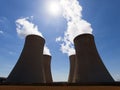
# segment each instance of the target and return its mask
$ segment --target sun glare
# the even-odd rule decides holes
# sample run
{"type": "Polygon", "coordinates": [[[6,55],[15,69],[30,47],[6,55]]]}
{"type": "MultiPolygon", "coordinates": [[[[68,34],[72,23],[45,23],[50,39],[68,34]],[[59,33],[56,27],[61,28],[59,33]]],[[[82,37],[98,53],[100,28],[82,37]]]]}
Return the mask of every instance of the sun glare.
{"type": "Polygon", "coordinates": [[[51,15],[55,16],[59,16],[61,12],[61,10],[60,5],[58,1],[53,1],[49,2],[47,6],[48,10],[48,13],[51,15]]]}

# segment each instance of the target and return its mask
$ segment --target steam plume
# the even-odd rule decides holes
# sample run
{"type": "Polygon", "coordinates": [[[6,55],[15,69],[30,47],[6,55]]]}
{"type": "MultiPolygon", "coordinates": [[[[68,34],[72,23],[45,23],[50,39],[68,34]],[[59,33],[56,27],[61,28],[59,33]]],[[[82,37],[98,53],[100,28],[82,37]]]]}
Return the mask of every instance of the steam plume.
{"type": "Polygon", "coordinates": [[[67,53],[69,55],[73,54],[74,52],[73,39],[77,36],[81,34],[87,33],[92,34],[92,31],[91,24],[86,21],[82,19],[82,7],[77,0],[60,0],[60,2],[63,12],[62,11],[63,15],[63,16],[67,21],[67,29],[64,33],[64,37],[62,38],[63,37],[59,37],[55,40],[63,43],[59,45],[61,45],[61,50],[63,53],[67,53]]]}
{"type": "Polygon", "coordinates": [[[31,18],[27,17],[25,18],[17,19],[16,21],[17,29],[16,27],[17,32],[20,37],[26,37],[26,36],[31,34],[38,35],[42,37],[43,37],[41,32],[39,32],[37,25],[35,25],[31,22],[28,20],[31,18]]]}
{"type": "MultiPolygon", "coordinates": [[[[22,37],[26,37],[27,35],[31,35],[32,34],[37,35],[43,37],[42,33],[38,30],[38,26],[29,21],[29,19],[33,19],[33,17],[29,17],[31,18],[27,17],[25,18],[21,18],[16,20],[16,24],[17,28],[16,28],[18,35],[18,36],[22,37]]],[[[48,55],[52,55],[50,53],[50,49],[49,51],[48,47],[45,46],[44,48],[44,52],[43,53],[48,55]]]]}
{"type": "Polygon", "coordinates": [[[43,54],[46,55],[51,55],[50,51],[46,45],[44,48],[43,54]]]}

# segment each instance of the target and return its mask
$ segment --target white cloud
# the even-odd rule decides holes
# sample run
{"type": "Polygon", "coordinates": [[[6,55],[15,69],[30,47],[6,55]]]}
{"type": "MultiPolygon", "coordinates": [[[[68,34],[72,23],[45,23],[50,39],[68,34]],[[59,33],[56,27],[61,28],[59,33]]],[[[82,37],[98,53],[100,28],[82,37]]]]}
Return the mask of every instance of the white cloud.
{"type": "Polygon", "coordinates": [[[64,37],[65,38],[60,37],[56,38],[56,42],[62,41],[61,42],[63,43],[59,45],[61,46],[60,49],[62,52],[62,53],[67,54],[68,54],[68,56],[75,54],[75,50],[73,45],[72,44],[69,40],[68,38],[64,37]]]}
{"type": "Polygon", "coordinates": [[[0,32],[0,34],[3,34],[4,33],[1,29],[0,32]]]}
{"type": "MultiPolygon", "coordinates": [[[[20,37],[26,37],[26,36],[31,34],[38,35],[42,37],[43,37],[42,33],[39,31],[37,25],[36,25],[29,21],[31,19],[33,19],[33,16],[30,17],[22,18],[16,20],[17,29],[16,27],[17,32],[20,37]]],[[[49,51],[48,47],[45,46],[44,48],[44,52],[43,53],[48,55],[52,55],[50,53],[50,49],[49,51]]],[[[12,54],[12,52],[9,53],[12,54]]]]}
{"type": "Polygon", "coordinates": [[[61,49],[60,50],[64,53],[68,54],[68,56],[75,54],[75,49],[72,47],[70,47],[70,44],[65,44],[67,45],[61,44],[61,49]]]}
{"type": "MultiPolygon", "coordinates": [[[[38,29],[37,25],[36,25],[29,21],[30,18],[28,17],[24,18],[21,18],[16,20],[16,24],[17,28],[16,27],[17,32],[20,37],[26,37],[26,36],[31,34],[38,35],[42,37],[43,37],[42,34],[38,29]]],[[[33,18],[33,17],[32,16],[32,18],[33,18]]]]}
{"type": "Polygon", "coordinates": [[[43,53],[45,55],[51,55],[50,51],[46,45],[45,45],[43,53]]]}
{"type": "Polygon", "coordinates": [[[9,52],[10,55],[15,55],[17,53],[10,51],[9,52]]]}
{"type": "Polygon", "coordinates": [[[68,53],[66,54],[70,55],[72,51],[73,53],[75,52],[74,48],[74,44],[73,41],[75,37],[81,34],[83,34],[87,33],[92,34],[92,31],[91,24],[86,21],[83,19],[82,18],[82,7],[77,0],[60,0],[60,3],[63,10],[63,16],[67,21],[67,29],[64,33],[64,37],[62,37],[56,38],[57,43],[58,42],[62,42],[63,43],[59,45],[61,45],[61,51],[64,53],[68,53]]]}
{"type": "Polygon", "coordinates": [[[56,42],[58,42],[62,40],[62,37],[58,37],[57,39],[56,37],[56,42]]]}

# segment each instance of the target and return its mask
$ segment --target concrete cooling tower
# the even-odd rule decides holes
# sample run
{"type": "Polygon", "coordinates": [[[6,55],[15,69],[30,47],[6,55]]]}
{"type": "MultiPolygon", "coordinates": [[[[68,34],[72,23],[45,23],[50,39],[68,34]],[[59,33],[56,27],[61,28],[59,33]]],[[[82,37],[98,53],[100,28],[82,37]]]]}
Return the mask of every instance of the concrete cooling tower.
{"type": "Polygon", "coordinates": [[[68,80],[68,83],[73,83],[74,73],[75,73],[74,70],[75,72],[75,67],[76,55],[71,55],[70,57],[69,55],[70,64],[70,68],[68,80]]]}
{"type": "Polygon", "coordinates": [[[7,82],[12,83],[20,83],[24,84],[39,83],[44,83],[45,81],[44,77],[43,64],[43,49],[45,41],[42,37],[35,35],[28,35],[26,38],[25,42],[24,47],[18,61],[10,74],[7,79],[7,82]]]}
{"type": "Polygon", "coordinates": [[[51,71],[51,56],[49,55],[43,55],[44,68],[45,78],[45,82],[48,83],[52,83],[53,81],[51,71]]]}
{"type": "Polygon", "coordinates": [[[6,80],[6,78],[4,77],[0,77],[0,84],[4,83],[6,80]]]}
{"type": "Polygon", "coordinates": [[[74,82],[76,83],[85,82],[93,82],[91,83],[100,82],[114,82],[113,78],[111,76],[107,70],[100,57],[96,48],[96,46],[94,40],[94,36],[90,34],[82,34],[84,35],[80,35],[75,38],[74,41],[76,53],[76,59],[77,57],[76,61],[75,74],[74,82]]]}

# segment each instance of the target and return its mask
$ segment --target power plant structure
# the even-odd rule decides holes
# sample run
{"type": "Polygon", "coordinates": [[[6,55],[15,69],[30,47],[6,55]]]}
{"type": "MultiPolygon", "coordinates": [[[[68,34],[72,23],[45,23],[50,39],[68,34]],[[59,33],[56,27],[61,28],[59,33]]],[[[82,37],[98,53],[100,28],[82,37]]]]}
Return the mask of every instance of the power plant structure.
{"type": "Polygon", "coordinates": [[[51,56],[49,55],[43,55],[44,68],[44,71],[45,75],[44,73],[45,77],[45,82],[48,83],[52,83],[53,81],[51,71],[51,56]]]}
{"type": "Polygon", "coordinates": [[[44,38],[41,37],[37,35],[28,35],[25,40],[24,48],[23,49],[18,61],[10,74],[7,79],[6,82],[15,83],[29,84],[30,83],[45,83],[45,77],[43,63],[44,63],[43,60],[43,50],[45,42],[44,38]]]}
{"type": "MultiPolygon", "coordinates": [[[[43,53],[44,46],[45,42],[45,39],[40,36],[36,35],[28,35],[25,40],[25,42],[24,47],[20,56],[15,66],[12,71],[9,75],[6,81],[8,83],[24,84],[41,83],[53,83],[52,75],[51,70],[51,60],[52,56],[44,54],[43,53]]],[[[92,34],[81,34],[83,35],[79,35],[74,39],[74,43],[76,54],[69,56],[70,64],[70,68],[68,80],[67,84],[68,83],[87,83],[106,82],[114,82],[114,81],[110,74],[107,70],[101,59],[99,55],[95,44],[94,37],[92,34]]]]}
{"type": "Polygon", "coordinates": [[[0,84],[4,83],[6,81],[6,77],[0,77],[0,84]]]}
{"type": "Polygon", "coordinates": [[[74,73],[75,71],[74,76],[74,83],[87,83],[91,82],[89,83],[104,82],[114,82],[114,81],[110,74],[107,70],[101,59],[99,55],[95,44],[94,37],[92,34],[83,34],[81,35],[77,35],[79,36],[75,37],[74,42],[76,52],[76,56],[75,69],[73,68],[75,70],[74,73]]]}
{"type": "Polygon", "coordinates": [[[73,83],[74,75],[75,71],[75,67],[76,55],[74,54],[69,56],[70,67],[69,72],[68,83],[73,83]]]}

